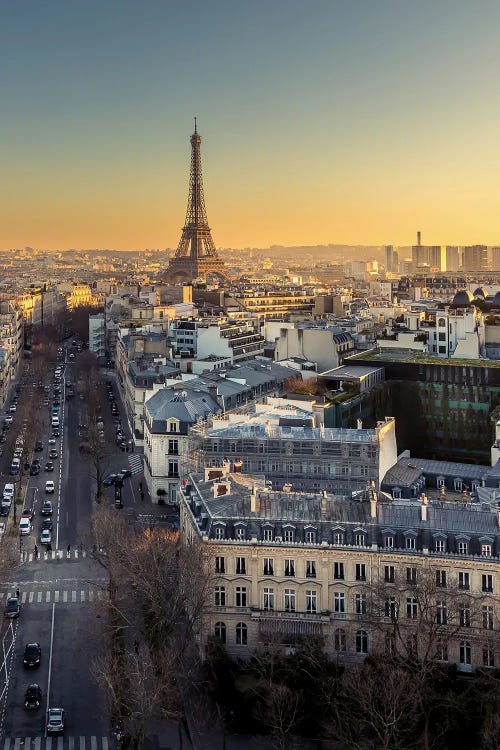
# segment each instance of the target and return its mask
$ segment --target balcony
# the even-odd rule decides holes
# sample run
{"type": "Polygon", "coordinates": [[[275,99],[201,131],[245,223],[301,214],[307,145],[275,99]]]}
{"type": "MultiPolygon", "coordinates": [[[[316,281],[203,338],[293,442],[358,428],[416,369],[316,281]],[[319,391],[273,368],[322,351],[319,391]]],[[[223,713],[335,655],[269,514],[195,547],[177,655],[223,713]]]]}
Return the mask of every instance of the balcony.
{"type": "Polygon", "coordinates": [[[315,622],[326,623],[330,622],[330,614],[323,612],[312,613],[300,612],[294,612],[270,610],[264,610],[252,608],[251,611],[251,617],[255,620],[276,620],[281,621],[286,620],[315,622]]]}

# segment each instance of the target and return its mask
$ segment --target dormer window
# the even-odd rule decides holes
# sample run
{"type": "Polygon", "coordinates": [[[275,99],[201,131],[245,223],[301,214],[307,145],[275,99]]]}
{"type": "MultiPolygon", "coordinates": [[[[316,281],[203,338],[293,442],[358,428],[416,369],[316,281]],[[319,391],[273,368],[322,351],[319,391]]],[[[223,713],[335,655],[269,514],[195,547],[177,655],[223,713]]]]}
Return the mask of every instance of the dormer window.
{"type": "Polygon", "coordinates": [[[236,530],[236,539],[239,540],[245,540],[246,538],[246,531],[245,527],[237,527],[236,530]]]}
{"type": "Polygon", "coordinates": [[[304,533],[304,539],[305,543],[312,544],[316,543],[316,530],[312,529],[306,529],[304,533]]]}
{"type": "Polygon", "coordinates": [[[356,530],[355,531],[354,538],[354,542],[356,546],[360,546],[362,547],[366,546],[366,533],[364,530],[358,529],[356,530]]]}
{"type": "Polygon", "coordinates": [[[214,530],[214,535],[216,539],[223,539],[225,536],[225,530],[223,526],[216,526],[214,530]]]}
{"type": "Polygon", "coordinates": [[[334,529],[332,533],[333,544],[336,545],[342,545],[344,544],[345,534],[344,530],[340,529],[334,529]]]}
{"type": "Polygon", "coordinates": [[[283,538],[285,542],[294,542],[295,538],[295,529],[292,527],[287,527],[283,529],[283,538]]]}

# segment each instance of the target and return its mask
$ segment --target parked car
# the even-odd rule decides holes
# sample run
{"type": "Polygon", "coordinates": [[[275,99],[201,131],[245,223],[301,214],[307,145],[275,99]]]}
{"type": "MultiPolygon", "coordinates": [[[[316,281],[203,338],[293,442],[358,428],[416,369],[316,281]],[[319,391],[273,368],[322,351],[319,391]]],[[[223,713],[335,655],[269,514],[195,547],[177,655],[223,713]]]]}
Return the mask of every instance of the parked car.
{"type": "Polygon", "coordinates": [[[22,512],[22,518],[25,518],[32,522],[34,517],[35,513],[34,509],[29,507],[25,507],[22,512]]]}
{"type": "Polygon", "coordinates": [[[4,487],[3,493],[3,497],[4,499],[9,498],[12,500],[14,496],[15,488],[13,483],[6,483],[4,487]]]}
{"type": "Polygon", "coordinates": [[[130,478],[132,474],[130,469],[128,469],[124,468],[126,469],[121,469],[119,473],[118,472],[118,477],[122,480],[127,479],[125,478],[130,478]]]}
{"type": "Polygon", "coordinates": [[[28,668],[38,667],[40,665],[41,655],[41,647],[38,642],[35,642],[26,644],[24,651],[23,662],[24,666],[28,668]]]}
{"type": "Polygon", "coordinates": [[[106,476],[103,481],[103,486],[107,487],[112,486],[115,482],[117,475],[118,474],[111,474],[107,476],[106,476]]]}

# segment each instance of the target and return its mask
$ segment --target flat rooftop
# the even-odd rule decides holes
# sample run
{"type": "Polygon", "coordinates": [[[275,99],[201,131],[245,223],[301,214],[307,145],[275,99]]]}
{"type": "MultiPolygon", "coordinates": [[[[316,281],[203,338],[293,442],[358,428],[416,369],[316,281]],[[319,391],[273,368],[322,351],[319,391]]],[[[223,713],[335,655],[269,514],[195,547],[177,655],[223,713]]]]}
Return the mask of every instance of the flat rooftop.
{"type": "Polygon", "coordinates": [[[346,359],[346,364],[354,365],[359,362],[367,361],[394,362],[400,361],[403,362],[421,364],[432,364],[442,366],[457,366],[489,368],[500,368],[500,360],[476,359],[446,358],[434,357],[428,354],[412,350],[392,348],[388,349],[377,348],[356,354],[346,359]]]}

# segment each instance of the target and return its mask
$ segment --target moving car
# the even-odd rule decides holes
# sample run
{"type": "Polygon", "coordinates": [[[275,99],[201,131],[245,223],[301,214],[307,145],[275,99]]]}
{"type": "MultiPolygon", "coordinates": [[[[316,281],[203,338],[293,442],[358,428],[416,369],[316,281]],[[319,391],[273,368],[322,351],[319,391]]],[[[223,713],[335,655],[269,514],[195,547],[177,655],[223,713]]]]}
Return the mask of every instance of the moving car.
{"type": "Polygon", "coordinates": [[[26,709],[36,709],[40,707],[42,700],[42,692],[40,686],[37,684],[29,685],[25,693],[24,705],[26,709]]]}
{"type": "Polygon", "coordinates": [[[56,438],[53,436],[51,436],[48,440],[48,444],[51,445],[55,445],[56,443],[56,438]]]}
{"type": "Polygon", "coordinates": [[[44,470],[47,472],[52,472],[54,469],[54,465],[52,461],[47,461],[45,465],[44,470]]]}
{"type": "Polygon", "coordinates": [[[50,480],[47,480],[45,484],[45,492],[49,494],[54,493],[55,487],[54,481],[50,480]]]}
{"type": "Polygon", "coordinates": [[[54,429],[54,427],[58,428],[60,424],[59,419],[58,417],[54,416],[53,416],[51,421],[51,425],[54,429]]]}
{"type": "Polygon", "coordinates": [[[10,597],[7,601],[4,613],[6,617],[13,619],[19,617],[20,611],[20,605],[19,601],[17,597],[10,597]]]}
{"type": "Polygon", "coordinates": [[[42,522],[41,530],[47,529],[51,531],[52,531],[53,527],[53,522],[51,518],[50,517],[46,517],[42,522]]]}
{"type": "Polygon", "coordinates": [[[33,521],[33,520],[35,513],[33,508],[27,507],[23,509],[22,514],[22,518],[27,518],[30,522],[33,521]]]}
{"type": "Polygon", "coordinates": [[[28,668],[38,667],[40,665],[41,653],[41,647],[38,642],[34,642],[26,644],[24,651],[24,655],[23,660],[24,666],[28,668]]]}
{"type": "Polygon", "coordinates": [[[52,501],[46,500],[43,504],[41,510],[41,515],[44,516],[48,516],[52,515],[53,511],[52,501]]]}
{"type": "Polygon", "coordinates": [[[58,734],[64,732],[64,709],[60,708],[49,708],[47,712],[47,721],[46,728],[47,734],[58,734]]]}
{"type": "Polygon", "coordinates": [[[40,542],[42,545],[46,545],[51,544],[52,540],[52,534],[51,530],[45,528],[44,530],[43,528],[40,537],[40,542]]]}
{"type": "Polygon", "coordinates": [[[115,482],[117,475],[118,474],[111,474],[107,476],[106,476],[103,481],[103,486],[107,487],[112,486],[115,482]]]}
{"type": "Polygon", "coordinates": [[[14,457],[12,460],[10,468],[10,475],[15,475],[19,474],[20,468],[20,460],[18,457],[14,457]]]}
{"type": "Polygon", "coordinates": [[[57,459],[58,457],[58,452],[56,449],[52,448],[49,453],[50,460],[51,459],[57,459]]]}
{"type": "Polygon", "coordinates": [[[30,470],[30,476],[34,476],[38,475],[40,470],[40,466],[39,463],[34,461],[31,465],[30,470]]]}
{"type": "Polygon", "coordinates": [[[29,535],[31,532],[31,522],[29,518],[24,517],[20,519],[19,526],[19,530],[21,535],[29,535]]]}

